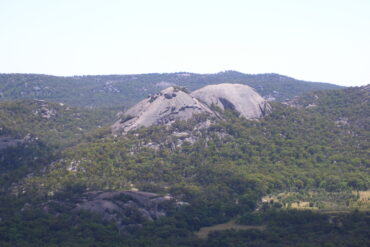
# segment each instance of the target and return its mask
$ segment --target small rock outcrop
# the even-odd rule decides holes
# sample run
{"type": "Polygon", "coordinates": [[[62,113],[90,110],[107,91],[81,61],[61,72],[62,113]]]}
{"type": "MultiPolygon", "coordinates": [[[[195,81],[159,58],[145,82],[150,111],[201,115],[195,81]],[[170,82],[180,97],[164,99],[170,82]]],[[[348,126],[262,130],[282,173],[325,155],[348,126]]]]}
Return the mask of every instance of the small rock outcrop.
{"type": "Polygon", "coordinates": [[[23,144],[24,142],[24,140],[19,138],[14,138],[10,136],[0,136],[0,150],[6,149],[10,147],[16,147],[23,144]]]}
{"type": "Polygon", "coordinates": [[[222,83],[224,84],[210,85],[206,86],[191,93],[192,96],[200,100],[209,106],[214,105],[222,109],[223,110],[227,109],[232,110],[239,112],[241,116],[247,119],[257,119],[266,115],[271,112],[271,108],[267,101],[262,97],[252,88],[246,85],[238,84],[222,83]]]}
{"type": "Polygon", "coordinates": [[[76,204],[74,211],[85,210],[97,215],[100,215],[104,220],[116,222],[119,225],[123,225],[129,223],[128,219],[124,222],[124,215],[131,213],[134,209],[142,219],[151,221],[167,214],[159,208],[159,204],[168,200],[160,195],[153,193],[138,191],[116,191],[112,192],[93,192],[87,193],[84,201],[76,204]]]}
{"type": "Polygon", "coordinates": [[[213,111],[209,109],[209,107],[198,100],[182,89],[177,87],[170,87],[154,95],[152,95],[138,103],[123,114],[123,117],[112,126],[113,133],[121,132],[125,132],[142,127],[146,127],[157,124],[164,124],[169,125],[178,120],[186,120],[191,118],[195,114],[208,113],[206,114],[214,115],[213,111]]]}

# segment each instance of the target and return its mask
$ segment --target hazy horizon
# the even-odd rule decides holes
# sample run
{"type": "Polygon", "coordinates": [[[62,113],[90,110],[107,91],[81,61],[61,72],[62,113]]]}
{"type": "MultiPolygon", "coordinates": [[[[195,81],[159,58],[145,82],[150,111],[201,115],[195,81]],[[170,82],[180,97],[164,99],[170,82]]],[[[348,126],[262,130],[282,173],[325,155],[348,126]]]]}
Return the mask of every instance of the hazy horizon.
{"type": "Polygon", "coordinates": [[[232,70],[247,74],[258,74],[275,73],[301,80],[331,83],[346,86],[356,86],[370,84],[370,32],[365,32],[370,29],[370,2],[365,0],[347,1],[343,0],[311,1],[305,0],[297,1],[289,0],[275,1],[271,0],[251,1],[234,0],[224,1],[181,1],[165,0],[151,1],[147,0],[129,1],[108,0],[103,2],[96,0],[66,0],[58,2],[42,0],[28,1],[24,0],[0,1],[0,16],[2,36],[0,40],[0,73],[20,73],[53,75],[57,76],[168,73],[183,72],[205,74],[209,74],[232,70]]]}
{"type": "Polygon", "coordinates": [[[61,77],[74,77],[95,76],[131,76],[140,75],[161,74],[170,74],[185,73],[203,75],[214,74],[218,74],[233,71],[231,72],[243,73],[241,74],[252,75],[274,74],[276,74],[287,77],[297,80],[318,83],[324,83],[335,84],[335,85],[348,87],[355,86],[363,86],[368,84],[358,85],[343,85],[336,83],[321,81],[310,81],[300,78],[291,77],[291,76],[272,72],[270,73],[245,73],[240,71],[232,70],[223,70],[225,71],[221,71],[213,73],[197,73],[189,71],[166,72],[159,72],[137,73],[133,73],[119,74],[115,73],[111,74],[85,74],[63,75],[58,75],[42,73],[6,73],[0,72],[0,74],[17,74],[38,75],[52,76],[61,77]]]}

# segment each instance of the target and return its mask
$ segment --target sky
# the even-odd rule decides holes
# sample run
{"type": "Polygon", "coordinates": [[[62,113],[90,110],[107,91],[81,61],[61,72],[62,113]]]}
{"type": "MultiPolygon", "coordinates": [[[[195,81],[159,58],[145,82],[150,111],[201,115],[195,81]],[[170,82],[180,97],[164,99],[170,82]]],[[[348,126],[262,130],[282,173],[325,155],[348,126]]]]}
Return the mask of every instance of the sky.
{"type": "Polygon", "coordinates": [[[128,74],[180,72],[213,73],[228,70],[234,70],[248,74],[267,73],[277,73],[308,81],[328,82],[348,86],[358,86],[370,83],[370,0],[103,0],[0,0],[0,73],[36,73],[56,75],[119,74],[128,74]]]}

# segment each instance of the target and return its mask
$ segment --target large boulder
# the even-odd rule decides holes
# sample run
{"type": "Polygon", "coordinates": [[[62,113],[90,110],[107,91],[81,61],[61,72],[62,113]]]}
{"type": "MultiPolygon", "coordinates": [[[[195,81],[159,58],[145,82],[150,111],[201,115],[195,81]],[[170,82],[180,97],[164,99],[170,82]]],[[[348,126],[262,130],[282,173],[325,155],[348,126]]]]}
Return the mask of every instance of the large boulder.
{"type": "Polygon", "coordinates": [[[112,126],[113,133],[124,132],[142,127],[147,127],[152,125],[163,124],[169,125],[178,120],[186,120],[191,118],[195,114],[199,114],[204,113],[214,115],[213,111],[206,105],[202,103],[197,99],[193,97],[183,89],[176,87],[170,87],[154,95],[149,96],[128,110],[122,115],[121,119],[112,126]]]}
{"type": "MultiPolygon", "coordinates": [[[[185,202],[178,201],[169,195],[163,196],[153,193],[141,191],[91,191],[81,194],[71,195],[71,197],[55,199],[43,203],[39,206],[46,213],[57,216],[59,215],[60,211],[68,212],[72,212],[78,215],[82,210],[98,217],[103,221],[116,224],[119,229],[123,230],[128,227],[140,226],[147,221],[153,221],[159,218],[166,216],[168,210],[183,204],[185,202]]],[[[22,210],[23,211],[36,207],[26,203],[22,210]]]]}
{"type": "Polygon", "coordinates": [[[238,84],[222,83],[224,84],[210,85],[206,86],[191,93],[193,97],[198,99],[209,106],[214,105],[222,109],[223,110],[227,109],[234,110],[240,113],[240,116],[244,117],[247,119],[257,119],[268,114],[271,110],[271,108],[267,101],[263,98],[252,88],[246,85],[238,84]]]}

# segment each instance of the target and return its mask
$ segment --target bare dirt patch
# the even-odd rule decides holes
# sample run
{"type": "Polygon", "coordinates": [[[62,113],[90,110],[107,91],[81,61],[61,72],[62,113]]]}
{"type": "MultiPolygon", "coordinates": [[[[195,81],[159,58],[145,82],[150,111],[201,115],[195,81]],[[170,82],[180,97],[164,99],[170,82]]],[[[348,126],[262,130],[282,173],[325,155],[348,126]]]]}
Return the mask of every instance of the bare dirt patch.
{"type": "Polygon", "coordinates": [[[202,227],[199,231],[195,233],[197,237],[204,239],[207,238],[209,233],[215,231],[221,231],[234,229],[235,230],[249,230],[253,229],[260,230],[265,230],[266,228],[266,226],[262,225],[261,226],[249,225],[241,225],[234,222],[236,221],[229,221],[229,222],[222,224],[215,225],[207,227],[202,227]]]}

